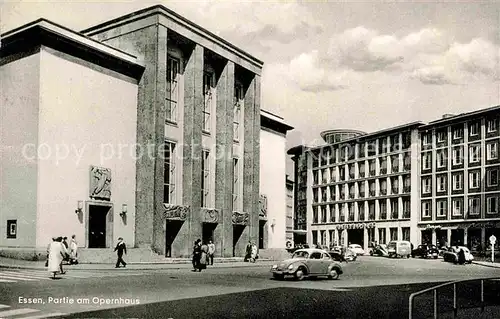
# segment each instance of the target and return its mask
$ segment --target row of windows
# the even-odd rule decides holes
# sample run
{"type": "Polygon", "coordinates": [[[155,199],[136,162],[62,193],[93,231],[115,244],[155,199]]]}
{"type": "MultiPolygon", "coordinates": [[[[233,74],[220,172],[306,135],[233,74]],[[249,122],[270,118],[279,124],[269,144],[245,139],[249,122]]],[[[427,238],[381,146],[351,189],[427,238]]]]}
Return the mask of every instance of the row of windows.
{"type": "Polygon", "coordinates": [[[397,177],[386,178],[347,184],[333,185],[323,187],[313,188],[313,203],[324,202],[329,202],[341,200],[360,198],[389,195],[395,195],[403,193],[409,193],[411,190],[411,181],[410,176],[403,176],[405,177],[395,176],[397,177]]]}
{"type": "MultiPolygon", "coordinates": [[[[391,227],[389,228],[377,228],[378,234],[378,240],[375,239],[375,228],[367,229],[368,242],[372,242],[376,241],[380,244],[386,244],[392,241],[402,240],[406,241],[410,240],[410,227],[401,227],[401,239],[399,239],[397,227],[391,227]],[[387,230],[389,230],[389,238],[387,238],[387,230]]],[[[335,232],[335,230],[329,229],[329,230],[312,230],[312,237],[313,243],[322,246],[331,245],[329,246],[340,245],[342,241],[342,232],[340,231],[335,232]],[[327,231],[329,236],[329,241],[327,241],[327,231]]],[[[343,243],[348,244],[347,241],[343,243]]]]}
{"type": "MultiPolygon", "coordinates": [[[[166,122],[178,123],[179,85],[181,77],[181,60],[175,57],[169,55],[167,58],[167,68],[166,110],[166,122]]],[[[203,95],[204,99],[203,110],[203,121],[202,128],[205,133],[210,133],[213,119],[212,115],[215,103],[216,84],[215,81],[215,73],[211,71],[204,71],[203,78],[203,95]]],[[[234,89],[233,125],[233,137],[235,141],[239,141],[241,133],[241,124],[242,111],[244,104],[244,91],[243,86],[237,83],[234,89]]]]}
{"type": "Polygon", "coordinates": [[[316,169],[312,171],[313,175],[313,185],[332,183],[345,181],[355,179],[363,178],[367,176],[377,176],[387,174],[393,174],[401,172],[408,172],[411,168],[411,158],[407,152],[403,157],[403,163],[401,163],[401,159],[399,155],[393,155],[388,158],[386,157],[381,157],[376,160],[372,159],[367,161],[368,166],[364,161],[360,162],[320,169],[316,169]]]}
{"type": "Polygon", "coordinates": [[[372,156],[382,155],[409,149],[411,142],[411,136],[409,132],[405,132],[401,134],[396,134],[386,137],[362,143],[348,143],[340,145],[331,145],[325,146],[320,149],[311,151],[310,155],[313,161],[313,167],[317,167],[335,164],[356,159],[361,159],[372,156]]]}
{"type": "MultiPolygon", "coordinates": [[[[177,179],[176,172],[177,157],[175,156],[176,152],[176,143],[168,141],[165,143],[164,158],[164,183],[163,202],[167,204],[176,204],[176,183],[177,179]]],[[[210,200],[212,195],[211,190],[210,183],[212,175],[210,161],[210,151],[206,150],[202,150],[201,165],[201,191],[202,207],[210,207],[212,203],[210,200]]],[[[233,184],[232,188],[233,206],[233,210],[238,210],[239,195],[241,190],[241,186],[239,180],[240,168],[239,158],[233,158],[233,184]]]]}
{"type": "MultiPolygon", "coordinates": [[[[500,169],[497,167],[487,168],[484,178],[481,178],[481,170],[468,171],[468,189],[477,189],[481,188],[481,183],[484,183],[486,187],[497,187],[500,183],[500,169]]],[[[464,188],[464,172],[456,172],[451,174],[451,191],[462,191],[464,188]]],[[[450,187],[448,185],[448,174],[440,174],[435,176],[436,190],[438,192],[447,192],[450,187]]],[[[432,194],[432,176],[422,177],[422,194],[432,194]]]]}
{"type": "MultiPolygon", "coordinates": [[[[480,163],[482,156],[482,149],[481,144],[473,144],[468,146],[468,163],[473,164],[480,163]]],[[[486,160],[488,161],[500,159],[498,151],[499,145],[499,140],[494,140],[486,143],[486,160]]],[[[464,155],[464,146],[457,146],[452,148],[451,164],[454,166],[458,166],[464,164],[465,160],[464,155]]],[[[436,169],[448,167],[448,149],[440,149],[436,151],[436,169]]],[[[432,169],[433,153],[432,151],[422,152],[422,170],[428,170],[432,169]]]]}
{"type": "Polygon", "coordinates": [[[354,221],[375,220],[376,216],[376,210],[377,208],[379,213],[378,218],[380,220],[406,218],[410,218],[410,200],[394,198],[367,202],[362,202],[342,204],[334,204],[313,206],[313,223],[326,223],[350,221],[354,221]],[[400,204],[402,209],[402,214],[400,214],[400,204]]]}
{"type": "MultiPolygon", "coordinates": [[[[455,197],[451,198],[451,212],[452,216],[461,217],[465,213],[470,217],[474,218],[475,217],[479,218],[481,211],[481,198],[478,196],[468,197],[468,205],[466,209],[464,206],[464,197],[455,197]]],[[[487,215],[499,214],[499,200],[500,196],[496,195],[488,195],[485,200],[486,204],[485,211],[487,215]]],[[[448,218],[448,199],[437,199],[435,202],[436,217],[448,218]]],[[[422,218],[432,218],[432,201],[422,201],[422,205],[421,214],[422,218]]]]}
{"type": "MultiPolygon", "coordinates": [[[[475,120],[467,124],[469,138],[479,137],[481,133],[481,120],[475,120]]],[[[494,133],[498,133],[499,127],[499,118],[490,118],[486,120],[486,125],[485,129],[487,134],[494,133]]],[[[451,138],[454,140],[464,139],[464,124],[458,124],[451,127],[451,138]]],[[[448,141],[449,131],[448,133],[448,128],[436,129],[436,143],[443,143],[448,141]]],[[[426,132],[422,133],[422,145],[432,145],[432,134],[431,130],[426,132]]]]}

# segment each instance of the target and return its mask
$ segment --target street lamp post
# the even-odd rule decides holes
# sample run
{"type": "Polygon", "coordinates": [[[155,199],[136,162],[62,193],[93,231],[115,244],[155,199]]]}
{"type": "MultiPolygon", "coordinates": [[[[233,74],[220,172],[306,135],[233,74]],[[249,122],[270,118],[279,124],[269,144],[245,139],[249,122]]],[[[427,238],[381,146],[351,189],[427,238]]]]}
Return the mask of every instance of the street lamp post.
{"type": "Polygon", "coordinates": [[[492,234],[489,238],[489,239],[491,246],[491,262],[494,262],[494,246],[496,242],[496,237],[493,235],[492,234]]]}

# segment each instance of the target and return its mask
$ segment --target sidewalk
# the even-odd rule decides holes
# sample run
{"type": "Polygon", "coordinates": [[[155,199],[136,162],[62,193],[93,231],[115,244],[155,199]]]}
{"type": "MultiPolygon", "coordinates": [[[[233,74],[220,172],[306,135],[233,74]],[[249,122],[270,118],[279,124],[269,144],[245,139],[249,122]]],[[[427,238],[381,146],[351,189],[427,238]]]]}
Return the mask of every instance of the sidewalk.
{"type": "MultiPolygon", "coordinates": [[[[120,271],[125,270],[144,270],[167,269],[191,269],[192,265],[191,260],[186,258],[172,258],[159,262],[133,262],[127,263],[127,268],[120,268],[120,271]]],[[[208,267],[219,268],[232,268],[241,267],[262,266],[266,266],[270,267],[273,263],[273,261],[267,260],[259,260],[255,263],[243,262],[241,258],[214,258],[214,265],[208,267]]],[[[34,261],[20,260],[2,257],[0,257],[0,268],[27,269],[46,269],[44,261],[34,261]]],[[[91,264],[65,265],[63,266],[70,270],[106,270],[115,269],[115,265],[110,263],[102,264],[93,263],[91,264]]]]}
{"type": "Polygon", "coordinates": [[[500,268],[500,264],[499,262],[483,261],[475,261],[475,260],[471,263],[487,267],[496,268],[500,268]]]}

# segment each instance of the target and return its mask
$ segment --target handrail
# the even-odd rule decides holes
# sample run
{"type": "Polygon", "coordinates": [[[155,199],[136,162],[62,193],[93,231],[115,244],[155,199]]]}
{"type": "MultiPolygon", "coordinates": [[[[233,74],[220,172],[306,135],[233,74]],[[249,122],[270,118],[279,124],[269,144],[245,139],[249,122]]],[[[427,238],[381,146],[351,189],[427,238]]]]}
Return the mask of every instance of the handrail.
{"type": "Polygon", "coordinates": [[[461,283],[475,281],[481,281],[481,311],[484,311],[484,281],[493,280],[499,280],[500,277],[489,277],[487,278],[479,278],[460,280],[453,281],[445,283],[432,287],[416,292],[411,294],[409,298],[409,319],[413,319],[412,315],[413,309],[413,299],[417,296],[424,294],[431,291],[434,291],[433,302],[433,306],[434,318],[438,318],[437,296],[437,290],[443,287],[453,285],[453,303],[454,319],[457,315],[457,311],[456,284],[461,283]]]}

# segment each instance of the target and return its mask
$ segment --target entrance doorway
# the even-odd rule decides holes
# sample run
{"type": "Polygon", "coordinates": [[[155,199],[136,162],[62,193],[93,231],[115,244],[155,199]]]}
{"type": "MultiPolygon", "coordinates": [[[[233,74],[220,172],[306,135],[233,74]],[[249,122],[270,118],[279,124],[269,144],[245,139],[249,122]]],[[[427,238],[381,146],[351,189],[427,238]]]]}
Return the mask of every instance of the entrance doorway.
{"type": "Polygon", "coordinates": [[[347,230],[348,235],[347,236],[348,241],[347,245],[352,244],[358,244],[364,247],[364,238],[363,229],[349,229],[351,230],[347,230]]]}
{"type": "Polygon", "coordinates": [[[245,228],[245,226],[241,225],[234,225],[233,228],[233,257],[236,257],[237,250],[237,246],[243,232],[245,228]]]}
{"type": "Polygon", "coordinates": [[[214,242],[214,233],[215,229],[217,226],[217,224],[213,223],[203,223],[202,226],[202,242],[208,244],[208,243],[211,239],[212,242],[214,242]]]}
{"type": "Polygon", "coordinates": [[[165,241],[165,257],[172,257],[172,246],[174,241],[182,226],[183,222],[184,221],[172,220],[168,220],[167,218],[166,222],[165,241]]]}
{"type": "Polygon", "coordinates": [[[265,229],[266,221],[260,221],[259,226],[259,239],[258,248],[260,249],[264,249],[265,243],[265,229]]]}
{"type": "Polygon", "coordinates": [[[107,248],[106,243],[107,231],[107,215],[110,210],[110,206],[94,205],[90,205],[88,211],[89,211],[88,230],[88,248],[107,248]]]}
{"type": "Polygon", "coordinates": [[[464,236],[464,229],[452,229],[451,232],[451,245],[454,246],[463,246],[464,236]]]}

